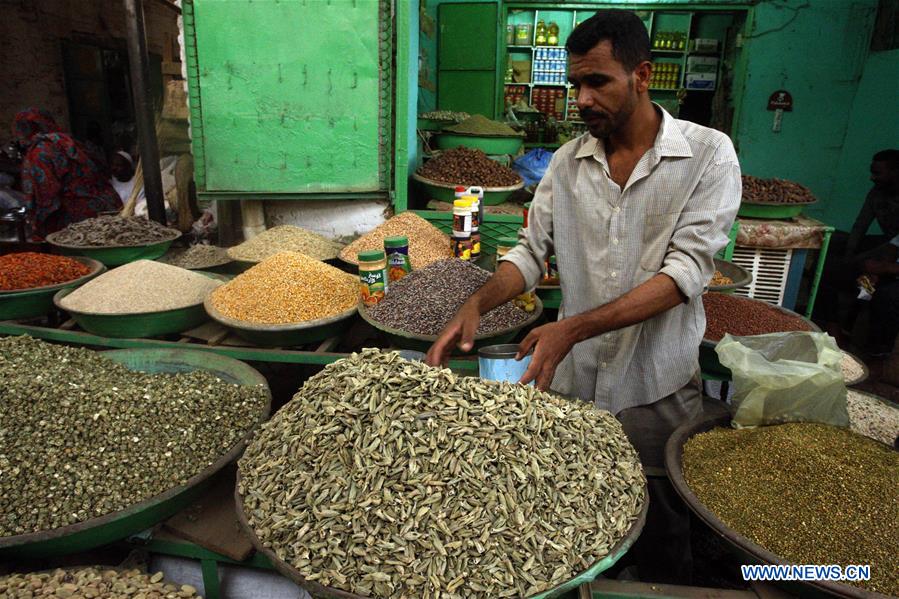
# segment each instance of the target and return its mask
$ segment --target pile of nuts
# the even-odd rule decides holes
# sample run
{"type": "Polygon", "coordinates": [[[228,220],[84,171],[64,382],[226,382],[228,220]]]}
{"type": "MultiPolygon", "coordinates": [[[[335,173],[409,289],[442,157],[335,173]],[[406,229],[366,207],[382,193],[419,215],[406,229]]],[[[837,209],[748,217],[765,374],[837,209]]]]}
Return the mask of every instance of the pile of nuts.
{"type": "Polygon", "coordinates": [[[764,179],[748,175],[742,175],[742,201],[750,203],[779,204],[803,204],[816,202],[816,198],[809,189],[798,183],[777,178],[769,179],[764,179]]]}
{"type": "Polygon", "coordinates": [[[120,570],[96,567],[87,567],[73,570],[58,569],[53,571],[22,573],[14,573],[0,578],[0,597],[14,599],[48,597],[54,599],[72,598],[95,599],[136,599],[140,597],[173,599],[180,598],[200,598],[195,588],[190,585],[176,585],[165,582],[163,572],[150,575],[136,569],[128,570],[120,570]]]}
{"type": "Polygon", "coordinates": [[[712,292],[702,296],[707,321],[704,339],[719,341],[728,333],[733,336],[747,336],[789,331],[812,331],[811,325],[801,317],[789,314],[775,307],[758,300],[750,299],[731,294],[712,292]]]}
{"type": "Polygon", "coordinates": [[[520,176],[512,170],[491,159],[482,150],[459,147],[444,152],[425,163],[417,172],[420,176],[439,182],[456,185],[491,187],[504,187],[516,185],[521,182],[520,176]]]}

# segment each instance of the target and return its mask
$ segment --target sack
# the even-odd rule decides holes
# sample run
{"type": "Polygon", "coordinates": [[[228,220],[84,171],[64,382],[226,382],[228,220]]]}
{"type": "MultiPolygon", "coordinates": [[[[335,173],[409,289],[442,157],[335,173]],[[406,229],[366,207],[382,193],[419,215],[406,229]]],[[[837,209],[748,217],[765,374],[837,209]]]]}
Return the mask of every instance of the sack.
{"type": "Polygon", "coordinates": [[[721,363],[732,371],[734,388],[734,416],[731,424],[736,428],[749,427],[787,422],[815,422],[845,427],[849,424],[846,402],[846,389],[840,366],[842,354],[833,338],[823,333],[786,332],[744,337],[725,335],[715,348],[721,363]]]}
{"type": "Polygon", "coordinates": [[[513,161],[513,169],[521,176],[524,181],[525,186],[533,185],[539,183],[542,179],[549,165],[552,158],[552,153],[540,148],[535,148],[513,161]]]}

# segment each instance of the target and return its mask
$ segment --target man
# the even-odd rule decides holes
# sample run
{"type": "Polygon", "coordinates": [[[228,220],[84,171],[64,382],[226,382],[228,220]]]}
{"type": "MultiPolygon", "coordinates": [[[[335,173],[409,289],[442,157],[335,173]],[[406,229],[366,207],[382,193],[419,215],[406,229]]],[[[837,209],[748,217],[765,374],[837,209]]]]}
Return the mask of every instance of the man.
{"type": "Polygon", "coordinates": [[[876,153],[872,158],[870,169],[870,179],[873,184],[851,230],[844,254],[845,259],[853,257],[860,251],[866,252],[887,242],[899,234],[899,149],[888,149],[876,153]],[[871,240],[866,239],[868,230],[875,219],[883,232],[883,236],[874,236],[871,240]]]}
{"type": "Polygon", "coordinates": [[[897,334],[899,333],[899,273],[899,235],[895,235],[888,243],[881,247],[877,257],[865,260],[860,270],[875,286],[875,291],[870,303],[871,315],[870,322],[876,324],[869,327],[867,353],[876,358],[889,356],[892,352],[897,334]]]}
{"type": "Polygon", "coordinates": [[[562,283],[563,301],[558,321],[535,329],[519,345],[519,358],[533,349],[533,359],[521,381],[584,399],[616,414],[637,449],[650,480],[650,512],[637,555],[640,579],[688,583],[690,562],[688,513],[664,477],[663,448],[671,432],[682,422],[701,413],[701,396],[698,385],[698,348],[706,325],[700,295],[714,272],[713,255],[729,241],[727,235],[738,209],[741,191],[740,169],[731,141],[720,132],[675,119],[649,100],[648,88],[652,69],[649,39],[644,25],[631,11],[603,10],[577,27],[565,44],[569,54],[569,79],[577,91],[578,109],[590,132],[559,148],[534,195],[527,228],[519,233],[519,244],[503,258],[494,276],[465,303],[428,352],[429,364],[445,363],[454,344],[470,350],[480,315],[538,284],[546,257],[555,254],[562,283]]]}

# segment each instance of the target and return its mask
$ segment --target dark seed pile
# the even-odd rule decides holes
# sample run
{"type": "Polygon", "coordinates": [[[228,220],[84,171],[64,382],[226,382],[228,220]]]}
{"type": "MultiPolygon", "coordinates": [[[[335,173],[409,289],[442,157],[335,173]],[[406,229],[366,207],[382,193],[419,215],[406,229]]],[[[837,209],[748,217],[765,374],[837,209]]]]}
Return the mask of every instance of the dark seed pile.
{"type": "Polygon", "coordinates": [[[813,329],[806,320],[783,312],[761,301],[741,297],[736,295],[712,292],[703,295],[707,323],[704,338],[713,341],[719,341],[727,333],[736,336],[747,336],[788,331],[809,331],[813,329]]]}
{"type": "Polygon", "coordinates": [[[798,183],[781,179],[763,179],[749,175],[742,175],[742,201],[753,203],[778,204],[812,203],[817,200],[808,188],[798,183]]]}
{"type": "Polygon", "coordinates": [[[481,150],[459,147],[444,152],[427,162],[417,170],[419,175],[435,181],[457,185],[492,187],[504,187],[518,184],[521,180],[518,174],[506,167],[491,159],[481,150]]]}
{"type": "MultiPolygon", "coordinates": [[[[424,335],[438,335],[465,301],[491,277],[489,272],[469,262],[451,258],[435,262],[426,268],[414,271],[396,283],[391,283],[388,293],[384,299],[369,311],[369,315],[378,322],[393,328],[424,335]]],[[[520,324],[529,318],[529,313],[508,302],[483,315],[477,333],[486,334],[520,324]]]]}
{"type": "Polygon", "coordinates": [[[118,246],[147,244],[169,240],[177,237],[178,231],[164,226],[152,220],[141,217],[124,217],[112,215],[107,215],[88,219],[71,224],[54,235],[53,241],[66,245],[88,247],[118,246]]]}
{"type": "Polygon", "coordinates": [[[0,537],[50,530],[118,511],[185,483],[220,458],[259,423],[269,396],[264,388],[229,384],[206,372],[155,374],[134,372],[94,351],[49,344],[26,337],[0,338],[0,395],[4,404],[0,414],[0,537]]]}
{"type": "Polygon", "coordinates": [[[743,430],[718,429],[695,436],[686,443],[683,454],[685,480],[701,502],[729,527],[788,562],[794,564],[871,564],[871,580],[855,585],[886,595],[899,596],[899,453],[886,446],[841,428],[809,423],[794,423],[743,430]]]}

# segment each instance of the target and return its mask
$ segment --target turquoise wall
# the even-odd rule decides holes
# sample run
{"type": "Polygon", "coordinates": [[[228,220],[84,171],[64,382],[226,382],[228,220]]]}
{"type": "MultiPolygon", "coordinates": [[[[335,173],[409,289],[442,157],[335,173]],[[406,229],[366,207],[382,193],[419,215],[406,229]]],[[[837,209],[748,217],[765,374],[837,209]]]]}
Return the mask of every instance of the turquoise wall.
{"type": "Polygon", "coordinates": [[[890,148],[899,148],[899,116],[896,109],[899,104],[899,48],[889,51],[872,53],[868,56],[849,116],[848,129],[838,168],[828,217],[842,229],[848,230],[855,218],[865,194],[870,188],[869,175],[870,157],[879,150],[890,148]]]}
{"type": "MultiPolygon", "coordinates": [[[[851,141],[850,128],[851,115],[860,108],[856,102],[866,62],[877,4],[876,0],[837,1],[833,0],[787,0],[761,2],[753,11],[753,20],[744,39],[745,72],[744,93],[740,100],[735,139],[744,173],[765,177],[781,177],[808,185],[820,201],[806,213],[840,228],[850,227],[855,207],[847,202],[863,196],[867,189],[864,170],[851,180],[841,181],[841,176],[852,175],[841,166],[848,159],[843,147],[851,141]],[[769,94],[780,89],[787,89],[794,98],[794,111],[784,114],[781,132],[772,132],[774,113],[766,110],[769,94]]],[[[870,98],[866,106],[892,107],[887,116],[895,120],[895,97],[888,104],[886,97],[870,98]]]]}

